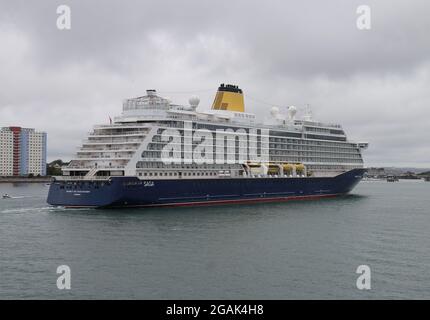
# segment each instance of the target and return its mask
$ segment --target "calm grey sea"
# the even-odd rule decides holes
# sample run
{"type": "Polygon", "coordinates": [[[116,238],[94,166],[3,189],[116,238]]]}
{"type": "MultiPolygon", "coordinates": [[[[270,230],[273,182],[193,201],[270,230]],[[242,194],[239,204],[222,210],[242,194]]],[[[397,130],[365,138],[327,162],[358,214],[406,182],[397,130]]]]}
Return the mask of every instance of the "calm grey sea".
{"type": "Polygon", "coordinates": [[[351,195],[336,199],[269,204],[170,209],[85,210],[52,208],[45,203],[48,187],[43,184],[0,184],[0,194],[8,193],[16,199],[0,199],[0,298],[94,299],[98,298],[119,299],[371,299],[430,298],[430,183],[419,181],[402,181],[395,183],[380,182],[361,182],[351,195]],[[368,265],[371,270],[371,291],[360,291],[356,286],[358,265],[368,265]],[[71,268],[71,290],[58,290],[56,268],[64,263],[71,268]]]}

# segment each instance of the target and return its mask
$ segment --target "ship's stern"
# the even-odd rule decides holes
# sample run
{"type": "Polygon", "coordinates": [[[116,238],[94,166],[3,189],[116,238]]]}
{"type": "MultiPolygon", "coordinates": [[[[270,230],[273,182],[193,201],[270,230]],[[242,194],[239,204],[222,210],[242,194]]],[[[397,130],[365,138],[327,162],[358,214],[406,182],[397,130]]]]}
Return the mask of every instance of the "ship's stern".
{"type": "Polygon", "coordinates": [[[55,179],[51,182],[47,199],[47,203],[54,206],[73,207],[104,207],[116,202],[121,195],[121,189],[119,188],[120,184],[116,181],[111,179],[103,181],[85,180],[60,180],[55,179]]]}

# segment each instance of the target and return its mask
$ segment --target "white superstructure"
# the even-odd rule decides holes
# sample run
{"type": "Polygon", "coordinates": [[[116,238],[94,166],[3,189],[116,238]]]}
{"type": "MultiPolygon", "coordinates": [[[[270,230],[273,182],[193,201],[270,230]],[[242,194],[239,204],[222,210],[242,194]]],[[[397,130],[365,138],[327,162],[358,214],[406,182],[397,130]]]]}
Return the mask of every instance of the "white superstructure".
{"type": "MultiPolygon", "coordinates": [[[[271,166],[291,164],[305,165],[307,176],[334,176],[352,169],[363,167],[361,149],[366,148],[367,144],[348,141],[344,131],[340,125],[323,123],[313,121],[309,114],[303,119],[296,119],[296,109],[290,106],[286,115],[282,114],[277,107],[272,108],[268,121],[261,121],[253,114],[244,112],[242,92],[237,86],[221,85],[211,111],[196,110],[200,101],[197,96],[190,97],[190,106],[177,105],[157,95],[156,90],[148,90],[145,96],[125,100],[123,104],[123,112],[110,124],[96,126],[84,141],[76,156],[67,167],[63,168],[63,174],[69,179],[74,176],[80,179],[101,179],[111,176],[136,176],[142,179],[195,178],[202,176],[206,178],[235,177],[251,174],[251,170],[244,170],[254,160],[243,157],[252,151],[259,155],[267,155],[271,166]],[[201,132],[214,133],[223,130],[226,147],[223,161],[218,161],[199,163],[193,160],[201,142],[201,132]],[[175,145],[175,141],[181,144],[180,152],[174,156],[180,160],[170,164],[163,160],[163,152],[167,144],[175,145]],[[163,136],[169,130],[176,132],[169,141],[163,136]],[[254,139],[254,143],[240,139],[245,135],[254,139]]],[[[216,138],[205,143],[216,153],[217,149],[216,138]]],[[[263,176],[271,173],[267,170],[262,170],[263,176]]]]}

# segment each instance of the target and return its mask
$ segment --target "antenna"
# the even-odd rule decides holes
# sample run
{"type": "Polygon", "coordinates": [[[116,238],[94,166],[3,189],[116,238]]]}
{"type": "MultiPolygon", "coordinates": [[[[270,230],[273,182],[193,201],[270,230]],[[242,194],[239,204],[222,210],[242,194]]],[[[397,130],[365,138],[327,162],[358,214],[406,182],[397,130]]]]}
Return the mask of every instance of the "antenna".
{"type": "Polygon", "coordinates": [[[307,121],[312,121],[313,116],[312,115],[312,110],[310,104],[306,104],[305,111],[304,120],[307,121]]]}

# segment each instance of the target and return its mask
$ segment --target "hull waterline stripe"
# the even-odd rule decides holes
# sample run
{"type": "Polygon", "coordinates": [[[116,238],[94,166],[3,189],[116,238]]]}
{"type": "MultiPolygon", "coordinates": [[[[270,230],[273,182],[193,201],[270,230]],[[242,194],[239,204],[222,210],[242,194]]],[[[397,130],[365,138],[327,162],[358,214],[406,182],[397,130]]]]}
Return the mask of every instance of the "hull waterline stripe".
{"type": "Polygon", "coordinates": [[[136,207],[171,207],[207,205],[234,204],[246,203],[267,202],[278,202],[276,201],[282,202],[296,200],[307,200],[321,198],[325,198],[336,197],[342,194],[326,194],[324,195],[295,196],[276,198],[257,198],[247,199],[225,200],[203,201],[193,202],[179,203],[157,204],[140,205],[136,205],[136,207]]]}
{"type": "Polygon", "coordinates": [[[344,193],[339,193],[337,194],[311,195],[307,196],[298,196],[271,198],[259,198],[247,199],[225,200],[200,201],[190,202],[175,203],[155,204],[133,205],[92,206],[78,205],[63,206],[66,208],[128,208],[151,207],[182,207],[199,206],[222,205],[232,204],[253,203],[276,202],[282,202],[298,200],[307,200],[323,198],[333,198],[339,196],[344,195],[344,193]]]}

